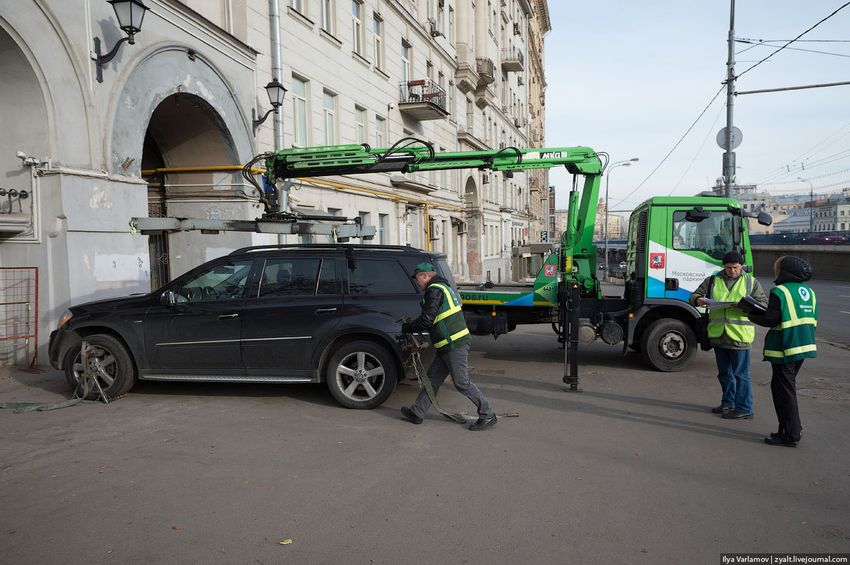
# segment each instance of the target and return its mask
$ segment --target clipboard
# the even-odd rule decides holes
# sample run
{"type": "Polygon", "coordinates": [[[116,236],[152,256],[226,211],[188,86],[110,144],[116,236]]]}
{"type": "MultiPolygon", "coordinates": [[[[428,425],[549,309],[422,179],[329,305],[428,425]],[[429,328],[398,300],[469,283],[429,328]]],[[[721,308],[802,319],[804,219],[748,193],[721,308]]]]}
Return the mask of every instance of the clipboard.
{"type": "Polygon", "coordinates": [[[737,307],[739,308],[747,314],[755,312],[758,313],[762,313],[766,312],[767,308],[749,296],[746,296],[737,303],[737,307]]]}

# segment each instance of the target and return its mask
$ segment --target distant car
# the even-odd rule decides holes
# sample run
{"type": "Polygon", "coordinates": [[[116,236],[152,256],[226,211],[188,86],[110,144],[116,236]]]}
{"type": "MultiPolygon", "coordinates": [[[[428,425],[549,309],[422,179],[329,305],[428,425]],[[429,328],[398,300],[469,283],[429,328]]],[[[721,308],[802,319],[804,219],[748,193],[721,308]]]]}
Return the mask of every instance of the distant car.
{"type": "Polygon", "coordinates": [[[199,266],[149,294],[82,304],[71,308],[61,317],[58,329],[51,334],[49,348],[51,366],[63,370],[70,385],[75,388],[85,368],[81,356],[81,341],[89,344],[88,364],[107,396],[116,397],[129,391],[137,380],[280,383],[325,383],[336,402],[348,408],[372,409],[385,402],[404,375],[404,354],[400,347],[401,319],[419,316],[421,296],[411,276],[417,263],[432,262],[439,274],[455,286],[444,255],[431,254],[405,246],[349,245],[328,244],[247,247],[199,266]]]}
{"type": "Polygon", "coordinates": [[[807,238],[807,243],[811,244],[832,245],[840,245],[848,243],[848,238],[843,235],[813,235],[807,238]]]}

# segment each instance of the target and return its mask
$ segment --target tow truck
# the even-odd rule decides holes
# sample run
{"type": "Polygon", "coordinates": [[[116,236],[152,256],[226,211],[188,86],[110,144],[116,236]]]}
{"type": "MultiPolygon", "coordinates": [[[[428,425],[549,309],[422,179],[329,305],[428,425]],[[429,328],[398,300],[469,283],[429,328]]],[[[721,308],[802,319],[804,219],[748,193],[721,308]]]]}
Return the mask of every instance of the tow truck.
{"type": "MultiPolygon", "coordinates": [[[[570,391],[578,391],[578,346],[600,339],[608,344],[641,351],[647,362],[660,371],[679,371],[685,368],[698,347],[694,326],[701,313],[688,303],[688,297],[704,278],[720,270],[723,255],[734,248],[743,254],[748,268],[752,263],[747,218],[756,218],[763,226],[772,223],[769,214],[746,212],[735,200],[711,196],[649,198],[632,212],[628,229],[626,282],[623,296],[605,296],[597,272],[597,249],[593,237],[600,184],[609,158],[588,147],[522,148],[510,147],[484,151],[436,152],[430,142],[405,137],[389,148],[373,148],[366,144],[291,148],[259,155],[244,166],[243,175],[256,189],[266,212],[254,221],[237,221],[238,225],[205,229],[239,229],[277,233],[297,233],[302,222],[341,222],[345,219],[302,215],[278,204],[286,197],[287,183],[296,178],[372,173],[413,172],[471,168],[495,171],[510,175],[528,170],[564,166],[573,176],[566,227],[557,250],[547,257],[532,286],[464,286],[460,290],[464,313],[472,334],[500,336],[523,324],[550,323],[565,349],[564,381],[570,391]],[[256,165],[265,164],[263,183],[258,182],[256,165]]],[[[198,221],[148,218],[134,220],[136,229],[204,229],[198,221]]],[[[375,228],[356,225],[338,225],[328,232],[342,237],[370,237],[375,228]]]]}

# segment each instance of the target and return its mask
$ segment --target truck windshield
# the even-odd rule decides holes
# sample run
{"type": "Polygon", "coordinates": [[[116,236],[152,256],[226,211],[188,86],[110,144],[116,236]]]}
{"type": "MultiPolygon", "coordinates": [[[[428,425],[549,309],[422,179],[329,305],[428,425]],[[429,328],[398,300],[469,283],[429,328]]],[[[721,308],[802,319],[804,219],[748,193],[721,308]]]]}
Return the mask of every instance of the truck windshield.
{"type": "Polygon", "coordinates": [[[733,221],[732,214],[727,211],[716,210],[711,212],[710,217],[700,222],[692,222],[686,221],[686,211],[675,211],[673,215],[672,238],[673,248],[677,250],[686,250],[701,251],[713,258],[721,260],[726,253],[733,249],[733,221]]]}

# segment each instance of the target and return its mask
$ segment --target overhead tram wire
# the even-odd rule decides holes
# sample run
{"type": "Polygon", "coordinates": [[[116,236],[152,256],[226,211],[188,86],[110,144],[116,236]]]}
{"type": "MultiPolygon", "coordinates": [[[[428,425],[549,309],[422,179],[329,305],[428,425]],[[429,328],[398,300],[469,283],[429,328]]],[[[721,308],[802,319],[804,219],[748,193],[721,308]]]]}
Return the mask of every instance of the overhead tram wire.
{"type": "Polygon", "coordinates": [[[835,162],[850,158],[850,149],[843,150],[821,158],[817,160],[805,163],[805,166],[798,169],[794,168],[775,175],[758,183],[759,184],[770,184],[792,175],[795,175],[807,170],[809,171],[835,162]]]}
{"type": "MultiPolygon", "coordinates": [[[[850,54],[837,53],[791,47],[786,47],[787,50],[827,55],[841,57],[850,58],[850,54]]],[[[736,39],[735,41],[739,43],[752,44],[751,46],[736,53],[736,55],[743,53],[755,47],[775,47],[762,42],[757,43],[753,43],[749,41],[736,39]]]]}
{"type": "Polygon", "coordinates": [[[654,174],[666,161],[686,137],[693,129],[702,117],[711,106],[726,87],[725,83],[715,94],[694,121],[655,168],[645,177],[643,181],[624,197],[614,204],[616,206],[626,201],[629,197],[640,189],[654,174]]]}
{"type": "Polygon", "coordinates": [[[711,126],[707,130],[707,132],[699,148],[688,166],[668,194],[668,196],[672,196],[673,192],[677,189],[696,161],[702,152],[716,125],[722,115],[725,108],[727,108],[725,102],[720,108],[720,110],[711,126]]]}
{"type": "Polygon", "coordinates": [[[839,7],[831,13],[801,33],[795,38],[789,41],[784,45],[771,53],[756,63],[746,69],[735,77],[737,79],[760,65],[808,33],[835,15],[840,11],[850,5],[850,0],[839,7]]]}
{"type": "Polygon", "coordinates": [[[799,172],[796,167],[798,163],[804,171],[808,160],[817,153],[825,150],[834,145],[843,138],[850,134],[850,122],[848,122],[816,143],[804,152],[793,159],[785,165],[776,168],[771,171],[766,172],[764,177],[756,184],[760,184],[786,176],[792,172],[799,172]],[[844,133],[841,132],[846,129],[844,133]],[[837,137],[836,139],[831,139],[837,137]]]}

